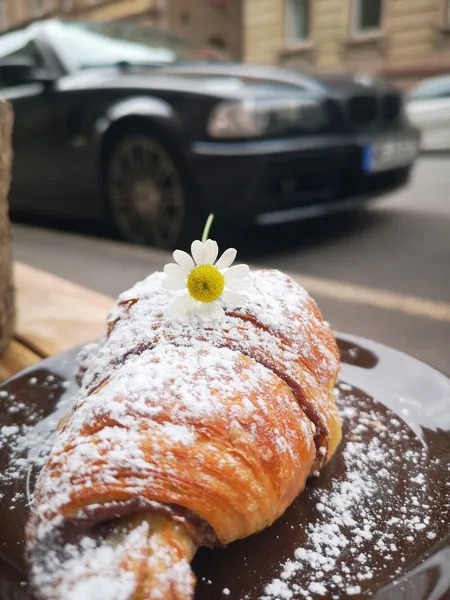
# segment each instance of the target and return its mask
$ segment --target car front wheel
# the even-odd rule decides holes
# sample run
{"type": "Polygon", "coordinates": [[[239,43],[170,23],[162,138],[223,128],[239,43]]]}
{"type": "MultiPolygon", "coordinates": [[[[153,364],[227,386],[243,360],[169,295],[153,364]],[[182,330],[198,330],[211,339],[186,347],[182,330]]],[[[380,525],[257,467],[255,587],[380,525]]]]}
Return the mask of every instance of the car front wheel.
{"type": "Polygon", "coordinates": [[[106,188],[112,217],[119,234],[128,241],[140,244],[150,245],[165,249],[172,249],[178,246],[185,246],[189,236],[199,237],[202,217],[188,199],[188,190],[182,173],[164,142],[153,136],[137,133],[131,133],[123,136],[113,147],[109,157],[106,174],[106,188]]]}

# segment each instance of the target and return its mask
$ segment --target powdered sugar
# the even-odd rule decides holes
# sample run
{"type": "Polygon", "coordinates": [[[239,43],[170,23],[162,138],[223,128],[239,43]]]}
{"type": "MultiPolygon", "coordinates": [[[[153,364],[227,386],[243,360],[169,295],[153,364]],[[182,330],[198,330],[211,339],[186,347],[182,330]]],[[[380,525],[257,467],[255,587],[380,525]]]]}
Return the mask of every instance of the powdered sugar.
{"type": "MultiPolygon", "coordinates": [[[[3,421],[10,422],[0,428],[0,449],[6,452],[11,459],[0,472],[0,483],[3,489],[16,489],[15,493],[9,495],[9,499],[12,509],[17,503],[26,501],[25,494],[17,484],[30,476],[31,471],[41,469],[51,449],[54,439],[53,433],[59,417],[53,415],[42,421],[42,410],[34,405],[22,400],[18,400],[15,395],[0,391],[0,398],[3,421]]],[[[62,396],[59,406],[62,411],[74,401],[70,393],[66,393],[69,383],[59,378],[49,377],[48,372],[43,371],[32,377],[28,381],[32,394],[44,388],[50,400],[56,400],[62,396]]]]}
{"type": "MultiPolygon", "coordinates": [[[[100,344],[94,367],[88,370],[84,382],[89,383],[99,374],[107,374],[120,356],[142,344],[150,345],[161,339],[182,343],[183,339],[207,339],[213,342],[222,342],[223,335],[241,343],[244,349],[262,339],[270,348],[275,347],[273,335],[286,345],[284,359],[290,349],[290,361],[302,358],[308,366],[313,366],[314,373],[321,383],[326,383],[335,376],[338,366],[338,357],[332,333],[322,320],[316,306],[306,291],[281,272],[273,270],[252,271],[248,277],[247,302],[245,309],[241,309],[206,327],[194,317],[186,322],[166,318],[166,312],[175,294],[162,287],[163,273],[154,273],[120,296],[118,305],[109,314],[109,335],[100,344]],[[248,320],[253,318],[272,335],[266,336],[252,328],[248,320]]],[[[85,366],[89,351],[83,355],[85,366]]]]}
{"type": "MultiPolygon", "coordinates": [[[[316,480],[310,483],[306,492],[299,497],[298,503],[314,498],[318,517],[293,525],[295,536],[303,541],[297,545],[298,552],[277,569],[274,580],[267,584],[265,595],[273,599],[291,600],[311,597],[317,600],[346,597],[353,592],[355,599],[364,596],[367,582],[392,576],[398,571],[413,547],[422,545],[425,538],[431,547],[447,526],[448,505],[439,502],[439,510],[442,514],[442,523],[429,516],[436,507],[435,489],[429,487],[429,467],[426,463],[426,454],[411,431],[391,413],[383,414],[373,401],[363,401],[353,394],[353,387],[346,383],[335,391],[345,422],[345,440],[350,440],[349,452],[344,454],[347,470],[363,476],[363,481],[356,485],[354,493],[361,494],[362,484],[372,486],[375,477],[376,491],[371,495],[362,493],[357,507],[347,502],[353,488],[340,486],[347,478],[333,474],[336,485],[329,489],[323,488],[323,479],[317,479],[318,489],[313,489],[316,480]],[[357,524],[347,530],[339,521],[346,509],[357,524]],[[324,596],[307,589],[314,582],[328,588],[324,596]],[[367,465],[368,473],[355,462],[366,453],[371,459],[367,465]],[[378,437],[381,441],[381,448],[369,443],[371,437],[378,437]],[[328,570],[325,561],[334,561],[334,569],[328,570]],[[343,549],[339,556],[333,556],[333,548],[343,549]],[[376,457],[384,452],[386,460],[382,462],[376,457]],[[344,558],[349,557],[350,572],[346,567],[344,558]],[[304,541],[302,532],[305,527],[308,532],[304,541]],[[395,492],[392,496],[386,493],[390,488],[395,492]],[[302,558],[308,551],[309,562],[302,558]],[[344,537],[349,543],[342,547],[344,537]],[[308,521],[315,527],[308,529],[308,521]],[[317,549],[314,544],[322,540],[317,549]],[[354,591],[360,586],[361,592],[354,591]],[[383,531],[388,535],[382,538],[383,531]],[[334,517],[338,522],[333,525],[334,517]]],[[[53,418],[41,427],[34,425],[41,416],[30,414],[26,425],[18,425],[20,432],[1,439],[5,445],[12,444],[18,449],[6,472],[2,473],[3,481],[20,481],[31,464],[40,466],[42,459],[36,449],[44,442],[43,454],[48,453],[50,447],[48,433],[56,424],[57,418],[53,418]],[[23,454],[32,449],[29,459],[23,454]]],[[[4,413],[12,416],[7,427],[14,426],[14,420],[26,413],[29,407],[22,401],[5,392],[0,393],[4,413]]],[[[224,584],[228,584],[231,599],[241,599],[234,592],[232,574],[217,591],[219,597],[224,584]]],[[[50,389],[44,378],[39,377],[38,384],[50,389]]],[[[431,468],[438,468],[439,459],[434,459],[431,468]]],[[[214,583],[207,577],[208,589],[214,583]]],[[[92,578],[91,594],[96,587],[92,578]]],[[[63,399],[66,404],[70,401],[68,396],[63,399]]],[[[254,406],[248,401],[247,410],[254,406]]],[[[256,537],[251,547],[258,544],[256,537]]],[[[116,589],[123,589],[115,583],[116,589]]],[[[256,598],[251,593],[248,598],[256,598]]]]}
{"type": "Polygon", "coordinates": [[[165,482],[175,478],[177,482],[172,501],[183,498],[177,490],[199,487],[199,491],[210,484],[211,478],[222,477],[221,486],[224,494],[229,494],[238,477],[249,477],[250,473],[239,457],[239,445],[247,448],[247,460],[256,461],[261,477],[252,475],[253,499],[248,498],[249,506],[258,511],[264,498],[264,464],[279,465],[283,487],[290,469],[305,468],[296,458],[300,442],[311,455],[314,449],[312,425],[301,413],[295,400],[286,385],[263,366],[234,351],[193,341],[192,347],[179,347],[162,343],[124,363],[121,370],[90,395],[81,389],[76,411],[57,438],[48,465],[48,471],[57,473],[57,477],[46,475],[40,483],[38,537],[43,538],[66,505],[90,484],[96,498],[105,497],[118,485],[128,497],[162,493],[167,486],[165,482]],[[183,481],[193,475],[180,473],[178,456],[184,446],[184,458],[195,471],[194,481],[183,481]],[[219,438],[209,440],[209,431],[221,431],[219,438]],[[233,482],[229,482],[226,473],[235,472],[233,482]],[[269,389],[273,397],[267,402],[269,389]],[[195,444],[200,432],[203,438],[195,444]],[[151,453],[147,448],[151,439],[151,453]]]}
{"type": "MultiPolygon", "coordinates": [[[[327,444],[326,425],[327,416],[335,410],[328,398],[328,386],[334,381],[338,368],[338,354],[332,332],[323,322],[316,306],[304,289],[279,271],[253,271],[249,277],[249,285],[246,291],[248,301],[245,308],[227,314],[224,318],[206,325],[195,316],[184,322],[167,318],[166,314],[174,294],[163,287],[164,275],[156,272],[119,297],[119,303],[109,314],[107,334],[99,344],[95,357],[82,378],[85,389],[92,391],[126,362],[146,349],[152,349],[158,344],[190,345],[195,341],[207,342],[216,348],[224,346],[250,356],[276,373],[290,385],[308,416],[318,427],[316,442],[319,449],[327,444]],[[301,381],[301,388],[296,388],[301,381]]],[[[87,367],[89,351],[83,354],[83,365],[87,367]]],[[[324,446],[324,452],[319,455],[319,462],[323,462],[327,452],[324,446]]]]}
{"type": "Polygon", "coordinates": [[[194,444],[196,439],[195,432],[192,428],[189,428],[185,425],[178,425],[170,423],[165,423],[162,427],[162,434],[167,437],[173,440],[175,443],[179,443],[185,445],[190,445],[194,444]]]}
{"type": "Polygon", "coordinates": [[[338,391],[338,402],[345,419],[344,428],[347,432],[347,439],[342,450],[342,456],[345,462],[345,476],[334,478],[330,489],[312,491],[318,518],[306,525],[303,544],[295,549],[294,555],[281,566],[278,576],[266,586],[261,600],[292,600],[298,598],[338,598],[350,596],[363,597],[364,581],[370,580],[386,571],[386,579],[402,571],[402,558],[409,545],[424,535],[431,541],[437,535],[430,527],[434,499],[426,481],[427,453],[415,436],[402,422],[377,409],[377,405],[353,396],[349,384],[343,384],[338,391]],[[347,559],[352,555],[351,568],[347,559]],[[393,571],[391,564],[398,566],[393,571]]]}
{"type": "MultiPolygon", "coordinates": [[[[302,485],[315,457],[314,427],[300,409],[290,389],[275,373],[304,386],[300,398],[317,406],[316,415],[329,404],[326,386],[335,379],[338,365],[334,339],[307,293],[281,273],[268,271],[251,277],[248,312],[228,315],[208,328],[195,317],[183,324],[166,316],[172,295],[162,287],[163,275],[155,274],[120,297],[118,306],[112,311],[104,337],[99,343],[85,348],[78,359],[78,370],[83,382],[70,419],[64,419],[48,461],[39,478],[29,528],[30,549],[34,554],[59,532],[63,513],[66,520],[82,496],[84,505],[107,502],[109,498],[141,498],[188,507],[210,524],[222,542],[253,533],[254,524],[231,497],[243,487],[248,515],[261,515],[261,523],[272,522],[296,494],[302,485]],[[223,508],[219,518],[215,518],[201,497],[215,483],[215,500],[223,508]],[[269,501],[271,488],[282,505],[269,501]],[[180,470],[180,455],[187,465],[180,470]]],[[[34,571],[33,583],[44,590],[46,571],[59,572],[49,567],[34,571]]],[[[87,555],[104,551],[83,547],[77,564],[86,560],[87,555]]],[[[182,564],[168,565],[175,572],[182,564]]],[[[320,452],[322,462],[327,452],[320,452]]],[[[152,553],[149,561],[158,559],[152,553]]]]}
{"type": "Polygon", "coordinates": [[[32,568],[32,577],[39,582],[39,590],[43,597],[60,598],[67,600],[102,600],[106,598],[113,600],[128,600],[131,596],[136,584],[136,573],[123,568],[124,555],[129,560],[141,560],[145,555],[148,525],[144,523],[127,534],[114,545],[107,545],[99,544],[95,539],[88,537],[83,538],[78,544],[68,544],[57,552],[50,551],[41,557],[41,562],[34,562],[32,568]]]}
{"type": "Polygon", "coordinates": [[[362,591],[360,586],[358,585],[354,585],[356,586],[348,586],[345,591],[348,596],[351,596],[359,594],[362,591]]]}
{"type": "MultiPolygon", "coordinates": [[[[92,505],[101,506],[111,490],[118,489],[129,498],[172,487],[200,495],[208,484],[210,462],[228,497],[240,487],[237,445],[246,435],[245,449],[252,448],[245,460],[256,458],[261,463],[278,461],[280,468],[295,462],[296,436],[300,435],[311,450],[315,427],[298,412],[298,432],[283,427],[285,411],[297,406],[285,384],[273,395],[275,374],[261,364],[269,358],[286,379],[302,380],[316,403],[326,412],[330,407],[320,393],[320,382],[330,383],[335,376],[336,357],[327,344],[328,332],[303,289],[296,289],[282,274],[270,272],[253,276],[247,309],[233,314],[206,328],[194,318],[186,324],[164,318],[168,292],[161,293],[161,276],[153,276],[122,296],[120,305],[111,313],[108,335],[81,355],[80,372],[86,371],[75,411],[58,436],[40,488],[32,535],[40,542],[55,533],[74,497],[92,487],[92,505]],[[178,466],[181,455],[188,465],[198,464],[198,478],[184,480],[178,466]],[[205,439],[203,429],[219,432],[231,447],[215,447],[214,438],[205,439]],[[236,472],[231,484],[220,473],[236,472]],[[273,402],[268,406],[266,384],[272,390],[273,402]],[[317,373],[308,367],[317,363],[317,373]],[[260,302],[267,295],[267,307],[260,302]]],[[[316,516],[302,523],[297,533],[306,530],[306,536],[264,590],[264,599],[325,598],[362,594],[366,583],[402,554],[404,538],[411,544],[422,537],[431,542],[437,535],[429,511],[432,495],[427,495],[426,453],[399,419],[386,420],[370,403],[352,402],[350,384],[341,385],[345,398],[337,396],[348,424],[346,442],[339,460],[345,461],[346,474],[335,477],[329,490],[313,483],[308,491],[315,500],[316,516]],[[400,496],[391,468],[401,459],[408,482],[407,491],[400,496]],[[394,449],[393,443],[407,444],[400,456],[394,449]],[[351,568],[341,558],[351,556],[351,568]]],[[[135,557],[139,557],[139,542],[126,536],[116,552],[87,537],[81,545],[63,545],[64,561],[50,552],[44,559],[55,563],[35,566],[34,581],[42,589],[55,585],[54,576],[63,564],[76,574],[60,584],[65,586],[63,598],[83,596],[95,600],[100,586],[109,593],[107,580],[114,577],[115,587],[109,594],[116,600],[128,597],[136,581],[116,563],[129,541],[135,557]]],[[[23,450],[22,427],[13,423],[2,426],[1,439],[23,450]]],[[[259,505],[267,484],[257,478],[245,502],[252,511],[268,509],[259,505]]],[[[190,569],[186,560],[170,565],[171,581],[183,581],[190,569]]],[[[233,596],[232,585],[220,588],[223,594],[233,596]]],[[[318,456],[326,457],[326,447],[318,446],[318,456]]],[[[176,503],[182,495],[162,500],[176,503]]],[[[21,405],[12,401],[11,414],[21,405]]],[[[28,461],[18,467],[17,478],[28,461]]],[[[39,383],[30,378],[30,387],[39,383]]],[[[222,513],[222,519],[235,517],[222,513]]],[[[265,468],[254,469],[264,474],[265,468]]]]}

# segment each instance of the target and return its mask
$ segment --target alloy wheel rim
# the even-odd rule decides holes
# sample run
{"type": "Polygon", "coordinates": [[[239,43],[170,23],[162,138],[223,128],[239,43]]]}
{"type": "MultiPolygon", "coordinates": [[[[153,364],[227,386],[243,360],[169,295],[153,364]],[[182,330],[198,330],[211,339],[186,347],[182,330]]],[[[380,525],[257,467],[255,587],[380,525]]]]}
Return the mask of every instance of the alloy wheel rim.
{"type": "Polygon", "coordinates": [[[146,243],[151,242],[162,247],[171,247],[177,240],[182,228],[185,214],[184,199],[179,172],[166,150],[158,143],[146,137],[135,137],[124,141],[114,156],[111,166],[110,192],[114,213],[121,232],[134,241],[146,243]]]}

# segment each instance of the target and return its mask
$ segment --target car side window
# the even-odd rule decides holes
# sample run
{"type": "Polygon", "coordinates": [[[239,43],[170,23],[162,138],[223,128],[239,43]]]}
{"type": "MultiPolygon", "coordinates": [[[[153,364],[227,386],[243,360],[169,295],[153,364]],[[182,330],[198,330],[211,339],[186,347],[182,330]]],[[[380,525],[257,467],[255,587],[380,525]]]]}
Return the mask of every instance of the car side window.
{"type": "Polygon", "coordinates": [[[450,82],[445,83],[441,85],[435,92],[434,96],[437,98],[445,98],[450,97],[450,82]]]}
{"type": "MultiPolygon", "coordinates": [[[[37,46],[28,30],[21,30],[0,36],[0,61],[17,57],[29,59],[36,67],[44,67],[44,60],[37,46]]],[[[0,88],[8,87],[8,83],[0,80],[0,88]]]]}
{"type": "Polygon", "coordinates": [[[420,86],[414,91],[412,93],[410,97],[411,100],[425,100],[437,98],[450,98],[450,80],[446,80],[444,81],[434,82],[426,84],[420,86]]]}

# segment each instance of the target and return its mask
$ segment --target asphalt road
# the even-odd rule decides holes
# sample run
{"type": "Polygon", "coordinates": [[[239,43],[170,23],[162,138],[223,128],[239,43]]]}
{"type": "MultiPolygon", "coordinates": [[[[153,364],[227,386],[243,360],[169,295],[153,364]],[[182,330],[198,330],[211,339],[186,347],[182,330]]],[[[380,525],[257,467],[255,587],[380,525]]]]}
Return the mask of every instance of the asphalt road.
{"type": "MultiPolygon", "coordinates": [[[[302,223],[246,231],[239,243],[239,260],[253,264],[274,267],[293,273],[307,287],[318,302],[324,316],[336,330],[359,334],[408,352],[435,366],[450,375],[450,157],[421,158],[409,188],[375,203],[369,208],[355,214],[302,223]]],[[[14,227],[15,255],[17,259],[114,296],[155,269],[161,269],[170,257],[163,253],[79,234],[69,234],[16,223],[14,227]]]]}

